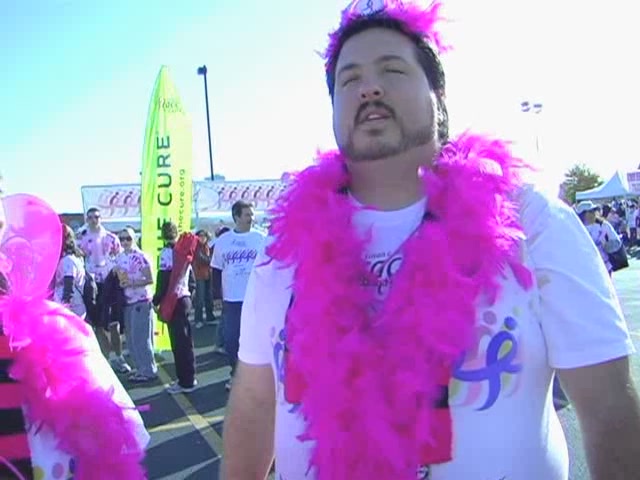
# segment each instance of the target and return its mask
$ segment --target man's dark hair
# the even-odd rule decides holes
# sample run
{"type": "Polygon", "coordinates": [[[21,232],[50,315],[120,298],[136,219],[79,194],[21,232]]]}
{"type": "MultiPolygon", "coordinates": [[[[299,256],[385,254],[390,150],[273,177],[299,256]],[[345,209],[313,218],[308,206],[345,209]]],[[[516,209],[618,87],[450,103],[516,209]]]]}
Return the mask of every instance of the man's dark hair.
{"type": "Polygon", "coordinates": [[[172,242],[178,239],[178,229],[176,224],[172,222],[168,221],[162,224],[161,231],[161,235],[164,240],[168,242],[172,242]]]}
{"type": "Polygon", "coordinates": [[[327,59],[326,81],[331,99],[334,100],[336,67],[339,56],[343,46],[350,38],[371,28],[383,28],[400,33],[408,37],[415,45],[416,58],[423,70],[436,97],[437,103],[437,130],[438,138],[441,144],[447,143],[449,136],[449,124],[448,113],[444,99],[445,85],[445,74],[437,52],[425,39],[408,29],[405,24],[398,20],[389,17],[383,12],[371,15],[364,16],[351,22],[340,33],[338,44],[333,57],[327,59]]]}
{"type": "Polygon", "coordinates": [[[85,215],[88,216],[91,214],[100,213],[100,209],[96,207],[92,207],[87,210],[85,215]]]}
{"type": "Polygon", "coordinates": [[[243,200],[237,200],[232,206],[232,211],[231,209],[233,219],[235,220],[237,218],[241,217],[243,212],[245,208],[253,208],[253,205],[243,200]]]}

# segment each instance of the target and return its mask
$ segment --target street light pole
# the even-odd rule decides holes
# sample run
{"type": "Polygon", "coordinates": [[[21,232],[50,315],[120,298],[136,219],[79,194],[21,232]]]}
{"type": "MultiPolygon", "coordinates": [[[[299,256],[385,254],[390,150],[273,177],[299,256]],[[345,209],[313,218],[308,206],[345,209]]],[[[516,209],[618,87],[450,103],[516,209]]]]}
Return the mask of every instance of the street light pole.
{"type": "MultiPolygon", "coordinates": [[[[533,114],[537,116],[541,114],[543,108],[543,104],[539,102],[532,103],[528,101],[521,101],[521,111],[524,113],[529,113],[533,114]]],[[[540,159],[540,153],[539,130],[539,118],[534,121],[535,147],[536,151],[536,155],[538,162],[540,159]]]]}
{"type": "Polygon", "coordinates": [[[211,181],[214,181],[213,156],[212,158],[212,144],[210,123],[209,102],[208,97],[207,74],[207,69],[206,65],[197,68],[197,74],[204,77],[205,102],[207,123],[208,143],[209,153],[210,173],[211,181]]]}

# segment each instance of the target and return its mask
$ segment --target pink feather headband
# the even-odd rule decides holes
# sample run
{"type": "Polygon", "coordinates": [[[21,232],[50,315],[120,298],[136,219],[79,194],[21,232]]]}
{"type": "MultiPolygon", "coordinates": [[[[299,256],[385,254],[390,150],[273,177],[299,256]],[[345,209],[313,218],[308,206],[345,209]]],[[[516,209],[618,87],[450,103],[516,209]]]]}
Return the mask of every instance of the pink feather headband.
{"type": "Polygon", "coordinates": [[[334,67],[336,58],[342,48],[344,31],[353,23],[366,18],[394,20],[402,24],[407,33],[416,35],[424,40],[433,47],[436,52],[440,54],[446,52],[449,48],[443,41],[437,27],[438,23],[444,19],[440,14],[442,4],[439,0],[435,0],[427,7],[422,7],[413,1],[391,0],[353,0],[349,6],[342,13],[340,26],[329,35],[329,43],[323,56],[325,60],[325,67],[327,71],[334,67]]]}

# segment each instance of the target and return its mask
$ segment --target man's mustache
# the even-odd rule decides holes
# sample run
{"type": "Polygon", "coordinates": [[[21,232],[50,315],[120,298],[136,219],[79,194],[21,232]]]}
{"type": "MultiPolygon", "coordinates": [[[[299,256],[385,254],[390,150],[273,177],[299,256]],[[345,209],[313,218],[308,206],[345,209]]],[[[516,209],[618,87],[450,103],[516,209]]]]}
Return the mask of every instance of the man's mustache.
{"type": "Polygon", "coordinates": [[[391,118],[395,118],[395,112],[391,107],[380,101],[370,102],[364,103],[360,106],[355,117],[356,123],[357,124],[361,123],[365,120],[364,115],[365,111],[373,109],[383,110],[388,113],[391,118]]]}

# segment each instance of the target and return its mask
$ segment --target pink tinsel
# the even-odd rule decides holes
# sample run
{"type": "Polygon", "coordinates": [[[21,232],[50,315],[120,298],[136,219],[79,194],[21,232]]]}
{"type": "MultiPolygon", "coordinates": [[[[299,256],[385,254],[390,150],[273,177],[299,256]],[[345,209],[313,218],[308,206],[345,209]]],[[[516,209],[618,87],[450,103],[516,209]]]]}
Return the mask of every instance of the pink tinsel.
{"type": "Polygon", "coordinates": [[[141,465],[144,454],[135,435],[136,427],[135,422],[125,414],[127,407],[119,405],[113,398],[113,391],[100,388],[94,380],[94,374],[86,361],[92,333],[85,322],[60,306],[48,301],[7,296],[0,298],[0,309],[4,333],[9,337],[16,352],[15,362],[11,370],[11,376],[24,385],[28,418],[33,427],[47,426],[59,441],[59,448],[74,457],[77,466],[76,477],[80,480],[111,480],[115,478],[137,480],[147,478],[141,465]]]}
{"type": "Polygon", "coordinates": [[[360,287],[367,270],[361,256],[367,240],[355,236],[352,220],[356,207],[340,189],[349,185],[343,157],[336,151],[322,155],[318,164],[298,174],[275,207],[272,230],[275,239],[268,249],[271,257],[285,266],[295,266],[293,293],[295,300],[288,316],[287,335],[290,363],[306,384],[300,404],[307,428],[302,438],[315,441],[311,463],[317,470],[319,480],[415,479],[421,449],[429,446],[432,439],[431,421],[434,410],[428,406],[435,395],[443,365],[451,368],[473,341],[477,302],[482,299],[494,302],[500,294],[500,279],[511,266],[523,288],[532,285],[531,273],[518,261],[518,246],[522,236],[516,208],[510,199],[521,183],[517,170],[524,165],[512,156],[506,143],[467,133],[445,146],[436,164],[423,175],[429,210],[436,219],[425,222],[404,247],[404,259],[379,318],[372,325],[369,312],[371,290],[360,287]],[[315,221],[307,221],[311,211],[315,221]]]}
{"type": "Polygon", "coordinates": [[[9,288],[6,294],[0,296],[0,322],[4,335],[8,337],[15,356],[10,375],[24,386],[25,410],[30,425],[36,432],[43,427],[49,429],[58,441],[58,448],[74,458],[77,468],[74,476],[79,480],[138,480],[147,478],[141,464],[145,453],[137,438],[137,422],[127,413],[132,407],[119,404],[115,398],[113,388],[103,388],[89,360],[98,348],[93,333],[84,321],[59,305],[46,300],[48,287],[59,260],[62,239],[60,219],[51,207],[36,197],[23,193],[2,198],[3,209],[6,214],[6,231],[0,241],[0,273],[7,278],[9,288]]]}
{"type": "Polygon", "coordinates": [[[345,9],[342,13],[340,25],[338,29],[329,34],[329,40],[328,45],[323,56],[325,60],[325,68],[329,70],[342,47],[342,36],[345,29],[353,22],[366,16],[373,18],[388,18],[401,22],[408,33],[415,34],[425,39],[441,54],[450,48],[443,42],[441,34],[436,29],[437,24],[444,19],[439,15],[442,5],[440,1],[436,0],[428,7],[424,8],[412,2],[397,0],[384,0],[384,9],[370,14],[364,15],[356,10],[352,6],[345,9]]]}

